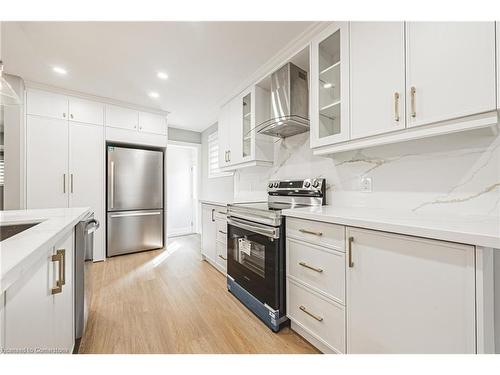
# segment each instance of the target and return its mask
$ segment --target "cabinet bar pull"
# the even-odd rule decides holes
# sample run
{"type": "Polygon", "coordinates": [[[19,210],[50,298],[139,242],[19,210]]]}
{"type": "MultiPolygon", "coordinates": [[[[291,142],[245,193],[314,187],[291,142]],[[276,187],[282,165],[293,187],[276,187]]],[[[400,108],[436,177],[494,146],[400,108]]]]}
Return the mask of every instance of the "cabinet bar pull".
{"type": "Polygon", "coordinates": [[[231,159],[231,152],[229,149],[228,154],[228,160],[230,163],[231,159]]]}
{"type": "Polygon", "coordinates": [[[228,233],[221,230],[219,230],[219,233],[223,234],[227,234],[228,233]]]}
{"type": "Polygon", "coordinates": [[[211,212],[211,221],[214,222],[215,221],[214,217],[215,209],[212,209],[211,212]]]}
{"type": "Polygon", "coordinates": [[[302,311],[316,320],[320,322],[323,321],[323,318],[316,315],[308,311],[307,310],[305,306],[302,305],[298,308],[302,311]]]}
{"type": "Polygon", "coordinates": [[[311,270],[315,271],[319,273],[322,273],[323,271],[324,270],[320,268],[316,268],[309,265],[304,262],[299,262],[299,266],[300,265],[311,270]]]}
{"type": "Polygon", "coordinates": [[[63,192],[65,195],[66,191],[66,174],[63,174],[63,192]]]}
{"type": "Polygon", "coordinates": [[[227,212],[219,211],[217,211],[218,213],[223,215],[227,215],[227,212]]]}
{"type": "Polygon", "coordinates": [[[416,89],[413,85],[410,90],[411,104],[411,117],[415,118],[416,116],[416,105],[415,101],[416,93],[416,89]]]}
{"type": "Polygon", "coordinates": [[[218,256],[225,261],[228,259],[219,254],[218,256]]]}
{"type": "Polygon", "coordinates": [[[324,234],[321,232],[317,232],[311,231],[304,229],[299,229],[300,232],[303,233],[319,236],[321,236],[324,234]]]}
{"type": "Polygon", "coordinates": [[[354,237],[349,237],[348,240],[348,257],[349,267],[352,268],[353,268],[354,264],[352,258],[352,244],[354,241],[354,237]]]}
{"type": "Polygon", "coordinates": [[[395,121],[398,122],[400,121],[399,106],[399,102],[400,96],[399,92],[395,92],[394,95],[394,105],[395,121]]]}
{"type": "Polygon", "coordinates": [[[57,294],[62,292],[62,287],[65,283],[65,251],[64,249],[56,250],[56,254],[52,255],[51,260],[53,262],[58,262],[58,278],[56,281],[56,287],[55,287],[51,289],[51,294],[57,294]]]}
{"type": "Polygon", "coordinates": [[[111,186],[110,191],[110,204],[111,208],[114,208],[114,174],[115,166],[113,161],[112,160],[110,166],[111,170],[110,181],[111,186]]]}
{"type": "Polygon", "coordinates": [[[70,190],[72,194],[73,192],[73,174],[70,174],[70,190]]]}

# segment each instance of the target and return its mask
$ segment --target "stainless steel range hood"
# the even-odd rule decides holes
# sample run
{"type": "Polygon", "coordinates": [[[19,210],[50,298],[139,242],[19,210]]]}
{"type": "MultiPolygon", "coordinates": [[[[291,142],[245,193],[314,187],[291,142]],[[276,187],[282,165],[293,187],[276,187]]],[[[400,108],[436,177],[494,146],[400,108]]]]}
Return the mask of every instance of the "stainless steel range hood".
{"type": "Polygon", "coordinates": [[[288,63],[271,75],[271,119],[262,123],[257,126],[258,133],[283,138],[309,131],[309,103],[307,73],[292,63],[288,63]]]}

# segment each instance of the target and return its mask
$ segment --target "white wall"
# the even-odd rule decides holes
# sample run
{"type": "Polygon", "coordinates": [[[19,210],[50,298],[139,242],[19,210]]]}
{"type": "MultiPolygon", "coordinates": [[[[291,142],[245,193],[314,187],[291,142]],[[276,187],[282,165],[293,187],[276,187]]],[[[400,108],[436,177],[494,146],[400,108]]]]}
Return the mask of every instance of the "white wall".
{"type": "Polygon", "coordinates": [[[500,135],[489,129],[479,130],[343,153],[328,157],[318,157],[313,155],[309,147],[309,132],[278,141],[275,145],[275,159],[273,168],[262,168],[242,169],[235,173],[234,190],[236,200],[266,199],[266,183],[271,179],[322,177],[327,179],[328,190],[327,203],[342,206],[388,207],[414,210],[416,212],[452,212],[460,214],[477,214],[500,215],[500,135]],[[373,193],[362,193],[360,187],[361,176],[372,177],[373,193]]]}
{"type": "Polygon", "coordinates": [[[217,130],[217,123],[202,132],[202,175],[201,186],[200,199],[205,200],[227,202],[232,201],[234,196],[233,189],[233,177],[208,178],[208,136],[212,133],[217,130]]]}

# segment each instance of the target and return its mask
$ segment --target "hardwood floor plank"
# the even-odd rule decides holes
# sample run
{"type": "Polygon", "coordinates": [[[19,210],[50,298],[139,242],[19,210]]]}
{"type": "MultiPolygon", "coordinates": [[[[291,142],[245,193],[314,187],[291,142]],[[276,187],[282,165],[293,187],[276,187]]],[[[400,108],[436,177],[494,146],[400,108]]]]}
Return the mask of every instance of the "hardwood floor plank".
{"type": "Polygon", "coordinates": [[[104,262],[92,264],[89,276],[91,283],[92,299],[87,327],[81,342],[80,353],[222,353],[318,353],[318,351],[294,332],[286,328],[275,334],[227,291],[226,280],[224,276],[207,263],[201,260],[199,235],[169,238],[167,249],[133,254],[111,258],[104,262]]]}

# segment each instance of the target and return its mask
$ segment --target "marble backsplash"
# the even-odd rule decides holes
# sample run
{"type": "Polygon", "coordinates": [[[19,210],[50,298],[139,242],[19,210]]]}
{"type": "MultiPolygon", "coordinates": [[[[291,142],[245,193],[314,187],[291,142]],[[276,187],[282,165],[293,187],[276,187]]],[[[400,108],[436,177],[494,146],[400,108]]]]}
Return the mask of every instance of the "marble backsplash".
{"type": "Polygon", "coordinates": [[[408,209],[418,212],[452,213],[474,215],[500,215],[500,134],[497,128],[484,129],[377,147],[342,153],[325,157],[314,156],[309,146],[309,133],[300,134],[289,138],[277,140],[274,145],[274,166],[267,168],[258,167],[239,170],[234,174],[234,193],[236,201],[251,200],[266,200],[267,182],[271,179],[282,179],[316,177],[326,178],[328,191],[327,203],[342,206],[384,207],[408,209]],[[360,182],[363,176],[372,178],[372,193],[361,192],[360,182]]]}

